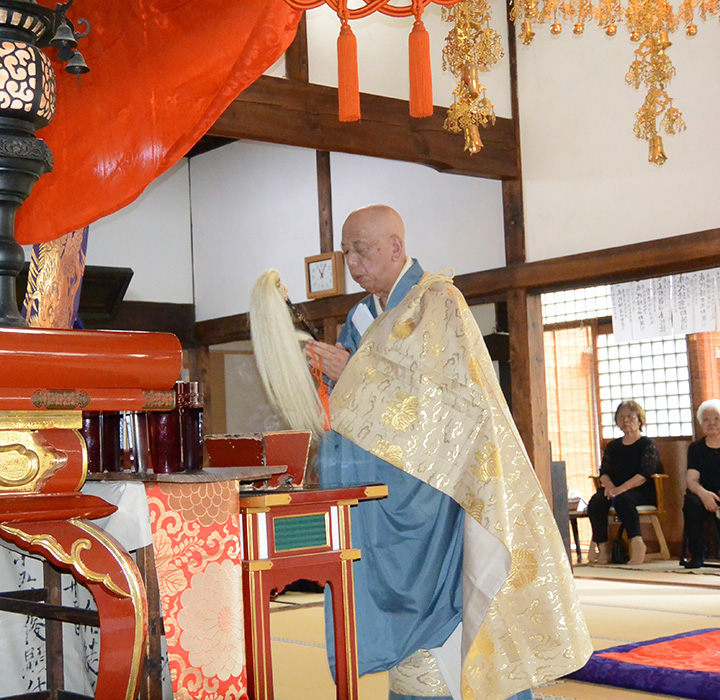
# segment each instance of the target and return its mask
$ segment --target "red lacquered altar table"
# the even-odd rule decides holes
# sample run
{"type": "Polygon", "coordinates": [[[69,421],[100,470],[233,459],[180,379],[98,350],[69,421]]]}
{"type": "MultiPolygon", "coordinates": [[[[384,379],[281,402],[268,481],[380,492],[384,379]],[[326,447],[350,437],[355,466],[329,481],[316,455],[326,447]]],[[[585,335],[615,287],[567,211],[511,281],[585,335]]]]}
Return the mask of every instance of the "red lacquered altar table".
{"type": "Polygon", "coordinates": [[[351,487],[320,487],[306,486],[293,489],[240,492],[240,511],[243,527],[243,589],[249,700],[269,700],[274,697],[273,691],[269,607],[271,593],[301,579],[329,585],[332,593],[335,643],[337,700],[355,700],[358,696],[358,676],[352,562],[360,557],[360,551],[351,547],[350,508],[362,500],[387,497],[387,488],[383,483],[351,487]]]}
{"type": "MultiPolygon", "coordinates": [[[[90,520],[108,516],[117,509],[100,498],[79,493],[87,474],[87,449],[80,431],[83,411],[105,411],[171,409],[175,403],[171,390],[183,365],[180,341],[171,334],[103,331],[72,331],[26,328],[0,328],[0,538],[28,553],[39,555],[89,588],[97,604],[98,618],[84,624],[99,624],[101,644],[95,697],[105,700],[133,700],[143,667],[143,649],[147,626],[146,591],[136,565],[121,545],[90,520]]],[[[38,616],[53,621],[77,621],[80,612],[69,613],[44,589],[20,592],[32,596],[28,598],[11,591],[4,595],[0,609],[38,616]]],[[[48,664],[48,688],[53,697],[63,691],[62,665],[48,664]]],[[[48,656],[51,660],[59,658],[62,634],[47,628],[47,641],[57,640],[57,645],[48,656]]],[[[29,693],[21,697],[45,697],[49,693],[29,693]]]]}

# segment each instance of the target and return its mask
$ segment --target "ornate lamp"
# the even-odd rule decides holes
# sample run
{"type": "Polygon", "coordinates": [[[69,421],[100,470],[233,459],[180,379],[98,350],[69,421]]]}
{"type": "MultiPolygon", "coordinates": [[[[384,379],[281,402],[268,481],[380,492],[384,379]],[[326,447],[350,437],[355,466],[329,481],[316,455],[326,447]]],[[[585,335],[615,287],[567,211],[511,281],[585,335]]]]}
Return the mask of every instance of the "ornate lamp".
{"type": "Polygon", "coordinates": [[[56,98],[55,76],[50,61],[40,48],[52,45],[60,46],[61,60],[76,61],[69,71],[78,74],[88,71],[84,61],[74,49],[79,35],[74,34],[65,13],[75,0],[59,5],[53,10],[37,5],[35,0],[0,0],[0,326],[25,326],[17,308],[15,282],[24,262],[24,253],[14,236],[15,214],[41,175],[52,170],[52,152],[45,142],[35,136],[35,130],[49,124],[55,114],[56,98]],[[56,34],[68,45],[57,44],[56,34]]]}

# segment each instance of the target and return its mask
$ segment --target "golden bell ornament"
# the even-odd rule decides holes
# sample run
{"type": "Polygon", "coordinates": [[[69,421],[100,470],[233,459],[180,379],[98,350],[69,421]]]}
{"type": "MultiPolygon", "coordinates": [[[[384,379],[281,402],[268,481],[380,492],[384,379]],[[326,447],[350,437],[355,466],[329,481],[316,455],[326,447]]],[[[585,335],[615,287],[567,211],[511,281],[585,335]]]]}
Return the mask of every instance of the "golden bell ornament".
{"type": "Polygon", "coordinates": [[[617,26],[614,24],[610,24],[605,28],[605,32],[607,36],[612,37],[616,35],[617,31],[617,26]]]}
{"type": "Polygon", "coordinates": [[[686,28],[686,32],[687,36],[691,37],[696,36],[698,30],[697,25],[693,24],[689,24],[686,28]]]}
{"type": "Polygon", "coordinates": [[[464,150],[468,151],[471,155],[480,152],[483,147],[483,144],[480,137],[478,126],[473,124],[464,129],[465,139],[465,143],[464,150]]]}
{"type": "Polygon", "coordinates": [[[473,99],[477,98],[480,94],[484,87],[478,77],[478,67],[475,65],[463,65],[462,70],[462,79],[470,95],[473,99]]]}
{"type": "Polygon", "coordinates": [[[649,143],[649,162],[661,165],[667,160],[663,147],[662,136],[655,134],[657,135],[652,136],[649,143]]]}
{"type": "Polygon", "coordinates": [[[584,23],[581,22],[577,22],[573,27],[573,33],[576,35],[581,35],[584,31],[584,23]]]}
{"type": "Polygon", "coordinates": [[[641,38],[640,32],[637,30],[635,30],[631,32],[630,36],[630,40],[634,42],[639,42],[641,38]]]}
{"type": "Polygon", "coordinates": [[[527,20],[523,22],[522,30],[520,34],[520,38],[522,39],[524,45],[529,45],[534,37],[535,33],[532,29],[531,22],[527,20]]]}
{"type": "Polygon", "coordinates": [[[663,51],[670,47],[673,44],[669,40],[667,32],[661,31],[658,37],[658,48],[663,51]]]}
{"type": "Polygon", "coordinates": [[[562,26],[560,23],[556,22],[551,25],[551,26],[550,30],[552,35],[558,35],[560,34],[562,30],[562,26]]]}

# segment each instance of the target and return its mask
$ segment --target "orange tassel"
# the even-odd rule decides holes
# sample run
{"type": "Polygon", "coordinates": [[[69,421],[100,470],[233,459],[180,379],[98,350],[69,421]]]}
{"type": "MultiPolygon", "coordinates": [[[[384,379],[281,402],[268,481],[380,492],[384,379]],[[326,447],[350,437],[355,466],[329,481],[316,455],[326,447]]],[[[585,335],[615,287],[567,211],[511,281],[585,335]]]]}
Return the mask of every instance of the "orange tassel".
{"type": "Polygon", "coordinates": [[[409,37],[409,59],[410,79],[409,106],[410,116],[418,118],[432,116],[433,112],[433,98],[429,35],[422,21],[419,17],[415,22],[409,37]]]}
{"type": "Polygon", "coordinates": [[[338,63],[338,99],[339,121],[344,122],[356,121],[361,119],[359,88],[357,56],[357,40],[346,20],[342,25],[337,43],[338,63]]]}
{"type": "Polygon", "coordinates": [[[329,389],[323,378],[322,367],[322,359],[313,350],[310,345],[310,351],[313,361],[313,365],[311,369],[311,373],[317,384],[317,390],[319,399],[323,410],[324,426],[325,431],[331,429],[329,401],[329,389]]]}

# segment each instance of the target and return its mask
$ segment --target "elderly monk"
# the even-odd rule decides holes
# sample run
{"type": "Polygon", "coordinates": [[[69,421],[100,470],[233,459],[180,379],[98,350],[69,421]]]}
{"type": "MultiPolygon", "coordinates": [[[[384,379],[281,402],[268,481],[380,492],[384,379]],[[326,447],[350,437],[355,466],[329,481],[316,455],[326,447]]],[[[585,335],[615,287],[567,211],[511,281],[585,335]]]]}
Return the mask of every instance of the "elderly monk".
{"type": "MultiPolygon", "coordinates": [[[[532,698],[530,688],[582,666],[592,650],[580,613],[562,543],[501,396],[481,336],[463,298],[446,276],[425,274],[417,261],[406,257],[404,224],[396,210],[376,204],[352,212],[342,228],[342,248],[351,277],[370,294],[352,309],[335,346],[311,341],[305,351],[311,367],[317,363],[333,387],[330,412],[333,425],[320,446],[319,477],[322,484],[386,483],[390,494],[386,500],[364,503],[353,510],[353,542],[363,553],[354,568],[360,674],[390,670],[390,699],[443,698],[496,700],[532,698]],[[554,603],[546,611],[538,600],[550,595],[554,603]],[[514,486],[518,496],[503,495],[514,486]]],[[[326,602],[327,650],[334,669],[331,612],[326,602]]]]}

